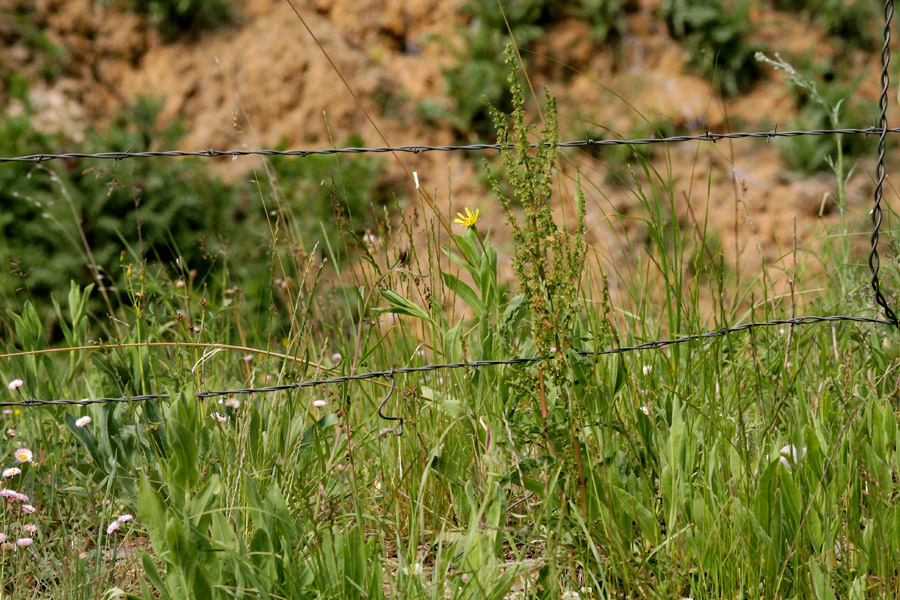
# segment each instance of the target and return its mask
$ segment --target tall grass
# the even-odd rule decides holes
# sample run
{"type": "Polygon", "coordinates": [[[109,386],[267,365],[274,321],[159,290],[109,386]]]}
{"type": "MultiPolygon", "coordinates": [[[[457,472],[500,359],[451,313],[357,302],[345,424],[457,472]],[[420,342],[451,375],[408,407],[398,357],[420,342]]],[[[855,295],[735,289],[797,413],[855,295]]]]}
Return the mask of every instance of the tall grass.
{"type": "MultiPolygon", "coordinates": [[[[480,223],[461,227],[442,241],[433,222],[412,223],[411,209],[364,241],[345,234],[346,249],[327,243],[325,263],[296,245],[303,215],[279,206],[258,278],[268,278],[259,301],[245,302],[235,291],[242,279],[207,287],[131,254],[122,261],[120,302],[108,318],[86,310],[94,290],[73,285],[66,300],[54,305],[68,352],[48,353],[48,333],[30,300],[4,313],[0,378],[24,380],[5,400],[28,397],[81,399],[165,391],[167,399],[70,407],[21,407],[4,416],[3,467],[15,466],[14,450],[28,447],[35,456],[4,484],[28,496],[37,513],[28,515],[15,498],[3,508],[2,530],[11,540],[25,537],[25,523],[37,524],[32,546],[0,545],[2,593],[11,597],[262,598],[757,598],[890,598],[900,594],[896,346],[886,330],[840,323],[784,330],[771,328],[663,349],[587,359],[573,353],[806,311],[875,315],[866,293],[867,271],[843,232],[823,227],[793,253],[780,274],[767,264],[765,276],[736,278],[701,214],[686,219],[667,162],[635,155],[631,185],[639,227],[613,227],[614,249],[586,246],[582,221],[563,223],[549,199],[570,184],[585,203],[603,208],[602,183],[563,164],[554,150],[536,154],[519,149],[506,157],[508,218],[519,227],[509,248],[480,223]],[[537,365],[459,369],[333,386],[198,400],[197,391],[275,384],[428,363],[527,356],[546,351],[553,357],[537,365]],[[519,281],[504,281],[498,264],[513,254],[523,261],[519,281]],[[384,414],[403,416],[403,426],[379,419],[376,408],[386,399],[384,414]],[[98,331],[121,332],[98,347],[98,331]],[[137,517],[106,533],[124,512],[137,517]]],[[[531,139],[520,104],[497,122],[513,142],[531,139]]],[[[540,139],[555,142],[553,117],[540,139]]],[[[862,216],[847,215],[854,227],[865,228],[862,216]]]]}

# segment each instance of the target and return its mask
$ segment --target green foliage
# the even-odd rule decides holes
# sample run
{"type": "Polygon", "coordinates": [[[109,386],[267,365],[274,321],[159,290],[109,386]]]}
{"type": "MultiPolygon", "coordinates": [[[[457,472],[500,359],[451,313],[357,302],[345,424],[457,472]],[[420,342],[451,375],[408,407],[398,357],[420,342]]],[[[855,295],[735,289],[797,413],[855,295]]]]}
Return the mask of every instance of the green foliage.
{"type": "MultiPolygon", "coordinates": [[[[217,253],[226,249],[231,239],[244,253],[253,255],[253,234],[263,232],[261,219],[244,208],[236,189],[197,168],[197,161],[121,161],[111,167],[91,165],[77,160],[45,167],[25,164],[7,165],[0,171],[0,200],[7,208],[0,217],[0,248],[6,274],[11,264],[20,275],[0,277],[0,291],[8,298],[25,290],[36,299],[47,299],[52,292],[62,292],[61,284],[72,279],[82,284],[103,282],[104,294],[123,289],[120,262],[126,255],[129,261],[151,258],[181,272],[181,276],[204,278],[217,261],[217,253]],[[231,235],[236,228],[245,230],[239,239],[231,235]]],[[[143,98],[134,105],[125,108],[105,132],[91,134],[85,146],[90,150],[131,149],[173,146],[181,135],[177,124],[161,129],[155,125],[160,105],[143,98]]],[[[1,121],[4,156],[44,150],[52,144],[50,139],[34,132],[25,117],[1,121]]]]}
{"type": "Polygon", "coordinates": [[[443,71],[448,92],[457,105],[452,109],[433,103],[424,103],[420,110],[426,118],[438,118],[446,120],[461,134],[470,132],[480,137],[493,130],[488,103],[504,111],[511,110],[511,97],[506,83],[507,69],[503,60],[503,49],[508,42],[510,29],[519,49],[526,48],[541,35],[551,18],[552,0],[529,0],[504,4],[503,13],[495,0],[468,0],[463,6],[464,12],[471,17],[471,25],[462,32],[462,48],[454,50],[456,65],[443,71]]]}
{"type": "Polygon", "coordinates": [[[420,106],[420,113],[425,119],[446,121],[461,135],[473,134],[482,137],[494,131],[489,105],[508,113],[512,108],[512,100],[507,83],[508,70],[505,63],[503,50],[510,41],[510,31],[520,52],[527,51],[552,25],[568,15],[590,22],[592,38],[598,43],[611,42],[621,37],[626,30],[625,10],[630,6],[628,0],[580,0],[574,4],[548,0],[528,0],[503,3],[503,13],[495,0],[467,0],[462,9],[471,19],[470,27],[461,31],[461,49],[453,49],[456,65],[443,70],[448,94],[453,99],[454,107],[428,100],[420,106]]]}
{"type": "Polygon", "coordinates": [[[173,39],[179,35],[188,32],[196,33],[214,29],[233,22],[237,19],[237,13],[235,7],[235,0],[129,0],[132,10],[146,14],[151,23],[168,39],[173,39]]]}
{"type": "Polygon", "coordinates": [[[554,222],[551,204],[554,177],[556,170],[558,133],[555,100],[546,93],[545,122],[538,139],[539,148],[532,153],[529,136],[534,128],[525,124],[524,93],[516,78],[516,58],[509,46],[506,53],[511,72],[509,77],[513,107],[512,115],[507,116],[495,108],[493,115],[499,144],[513,146],[501,156],[514,192],[512,197],[505,195],[496,179],[492,180],[492,187],[505,211],[515,245],[516,260],[514,268],[519,284],[531,310],[534,328],[532,332],[537,350],[544,354],[553,346],[564,351],[571,345],[572,330],[578,309],[576,297],[584,253],[584,203],[582,197],[577,198],[578,216],[575,235],[564,231],[554,222]],[[522,207],[523,215],[521,224],[513,211],[513,205],[522,207]]]}
{"type": "Polygon", "coordinates": [[[773,5],[780,9],[793,12],[804,12],[815,20],[829,33],[833,35],[836,41],[867,50],[872,50],[880,45],[882,29],[880,25],[883,18],[881,10],[883,3],[876,0],[773,0],[773,5]]]}
{"type": "Polygon", "coordinates": [[[598,43],[618,40],[627,30],[626,9],[630,8],[632,3],[628,0],[580,0],[575,7],[575,14],[580,18],[591,24],[591,36],[598,43]]]}
{"type": "MultiPolygon", "coordinates": [[[[45,18],[35,8],[27,3],[16,2],[6,15],[6,19],[3,24],[4,43],[10,47],[17,46],[25,47],[29,54],[28,64],[35,66],[38,74],[47,81],[52,82],[59,78],[70,65],[66,48],[52,41],[45,31],[45,18]]],[[[3,84],[1,89],[7,96],[25,101],[27,96],[28,77],[31,73],[24,73],[20,64],[7,65],[4,57],[0,57],[0,80],[3,84]]]]}
{"type": "MultiPolygon", "coordinates": [[[[820,89],[814,77],[799,71],[776,53],[773,60],[760,53],[756,60],[770,65],[776,70],[784,73],[795,95],[800,112],[793,126],[796,129],[829,129],[863,126],[871,121],[871,116],[877,113],[877,103],[859,98],[854,92],[860,81],[859,77],[846,85],[832,82],[820,89]]],[[[835,172],[840,185],[839,196],[842,201],[845,182],[843,160],[847,157],[860,157],[874,150],[873,142],[862,136],[801,136],[807,139],[795,138],[784,140],[781,155],[789,166],[800,173],[809,174],[825,171],[835,172]]]]}
{"type": "MultiPolygon", "coordinates": [[[[277,190],[275,195],[286,203],[287,211],[298,210],[303,218],[291,220],[291,233],[308,252],[317,246],[322,253],[328,246],[342,252],[346,247],[346,241],[341,239],[341,234],[361,238],[366,230],[373,228],[375,218],[393,198],[391,187],[383,176],[384,160],[365,157],[342,158],[338,156],[313,155],[304,158],[290,157],[272,157],[270,164],[274,174],[273,187],[277,190]]],[[[353,147],[364,145],[359,137],[351,137],[345,145],[353,147]]]]}
{"type": "Polygon", "coordinates": [[[713,81],[725,95],[734,96],[747,91],[762,74],[753,56],[760,48],[748,40],[751,30],[749,11],[751,3],[746,0],[727,1],[723,0],[664,0],[661,10],[670,34],[676,39],[682,40],[691,64],[706,77],[713,81]]]}

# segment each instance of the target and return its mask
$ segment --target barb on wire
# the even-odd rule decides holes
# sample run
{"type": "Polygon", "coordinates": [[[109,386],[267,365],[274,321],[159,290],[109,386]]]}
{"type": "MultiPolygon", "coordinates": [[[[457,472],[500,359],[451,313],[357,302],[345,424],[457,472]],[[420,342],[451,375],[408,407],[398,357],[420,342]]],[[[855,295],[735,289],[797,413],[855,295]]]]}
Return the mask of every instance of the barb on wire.
{"type": "MultiPolygon", "coordinates": [[[[113,151],[94,153],[48,153],[25,155],[13,157],[0,157],[0,163],[24,162],[37,163],[54,160],[101,159],[117,161],[132,158],[183,157],[195,157],[284,156],[304,157],[315,155],[376,153],[387,153],[391,152],[419,154],[427,152],[480,151],[513,149],[510,145],[482,143],[465,145],[411,145],[391,147],[358,147],[280,150],[265,149],[251,150],[218,150],[210,148],[197,151],[167,150],[163,151],[117,152],[113,151]]],[[[900,128],[887,129],[882,127],[780,131],[776,127],[768,131],[717,133],[708,131],[704,134],[634,139],[587,139],[562,142],[555,145],[560,148],[572,148],[598,146],[640,145],[696,141],[713,143],[724,139],[763,138],[767,140],[780,137],[835,135],[879,135],[883,138],[886,133],[900,133],[900,128]]],[[[530,147],[535,148],[541,145],[532,143],[530,147]]]]}
{"type": "MultiPolygon", "coordinates": [[[[224,390],[207,390],[196,393],[198,399],[211,398],[223,396],[284,391],[379,378],[391,378],[391,390],[378,407],[378,416],[386,420],[401,420],[401,417],[389,417],[382,414],[382,409],[395,390],[395,375],[427,372],[450,369],[518,365],[534,363],[552,359],[554,355],[490,360],[481,360],[428,365],[415,367],[393,368],[386,370],[278,385],[254,388],[236,388],[224,390]]],[[[831,316],[804,316],[760,322],[752,322],[728,328],[722,328],[703,333],[689,335],[671,339],[650,341],[637,345],[600,350],[580,350],[575,352],[583,357],[591,357],[618,354],[635,351],[659,349],[671,345],[722,337],[734,333],[758,328],[781,325],[796,326],[827,322],[850,322],[889,325],[894,325],[893,321],[864,317],[835,315],[831,316]]],[[[14,406],[81,405],[114,402],[136,402],[169,398],[168,394],[148,395],[76,400],[51,400],[29,399],[18,402],[0,402],[0,407],[14,406]]]]}

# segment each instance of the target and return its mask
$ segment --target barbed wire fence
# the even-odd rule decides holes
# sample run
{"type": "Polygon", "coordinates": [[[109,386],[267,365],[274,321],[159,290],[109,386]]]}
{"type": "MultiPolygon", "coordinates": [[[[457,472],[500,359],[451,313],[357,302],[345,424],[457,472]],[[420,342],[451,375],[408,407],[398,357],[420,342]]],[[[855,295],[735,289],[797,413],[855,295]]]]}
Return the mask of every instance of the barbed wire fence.
{"type": "MultiPolygon", "coordinates": [[[[883,312],[885,318],[837,315],[825,316],[804,316],[749,323],[671,339],[655,340],[635,345],[601,350],[575,350],[574,354],[585,358],[664,348],[673,345],[719,338],[739,332],[774,326],[797,326],[821,323],[847,322],[900,327],[900,321],[884,296],[879,275],[880,269],[879,241],[883,215],[886,140],[887,134],[900,133],[900,128],[888,128],[887,122],[891,29],[894,6],[893,0],[885,0],[883,39],[881,54],[881,92],[879,102],[880,113],[874,126],[866,128],[856,128],[777,131],[777,125],[770,131],[716,133],[708,131],[703,134],[633,139],[584,139],[556,143],[557,148],[573,148],[701,142],[738,139],[764,139],[832,135],[878,135],[875,191],[873,202],[871,248],[868,262],[871,274],[871,285],[876,302],[883,312]]],[[[357,147],[279,150],[263,149],[218,150],[210,148],[197,151],[170,150],[158,151],[117,151],[93,153],[46,153],[0,158],[0,163],[41,163],[45,161],[87,159],[120,161],[133,158],[198,157],[288,156],[300,158],[317,155],[379,153],[412,153],[470,151],[503,151],[512,147],[502,144],[485,144],[461,145],[411,145],[391,147],[357,147]]],[[[389,369],[264,387],[205,390],[195,394],[198,399],[235,395],[269,393],[382,378],[391,379],[390,390],[378,406],[377,413],[381,419],[399,423],[398,429],[384,430],[402,434],[403,416],[387,416],[382,410],[395,390],[395,375],[429,372],[452,369],[523,365],[553,359],[556,354],[496,360],[478,360],[389,369]]],[[[16,402],[0,401],[0,407],[27,407],[65,405],[83,406],[92,404],[141,402],[151,400],[169,399],[170,395],[165,393],[76,400],[46,400],[26,397],[16,402]]]]}

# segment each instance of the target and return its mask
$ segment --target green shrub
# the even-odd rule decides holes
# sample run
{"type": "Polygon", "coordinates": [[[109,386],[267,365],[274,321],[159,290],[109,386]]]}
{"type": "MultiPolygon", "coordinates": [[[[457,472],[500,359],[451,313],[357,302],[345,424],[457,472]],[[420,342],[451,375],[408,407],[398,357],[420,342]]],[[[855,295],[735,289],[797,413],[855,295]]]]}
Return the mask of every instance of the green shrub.
{"type": "Polygon", "coordinates": [[[425,119],[446,121],[461,135],[474,134],[482,138],[494,132],[487,103],[507,113],[512,110],[512,99],[507,82],[507,69],[503,57],[504,48],[510,41],[509,34],[511,30],[517,47],[523,51],[544,34],[547,27],[569,15],[590,22],[592,38],[599,44],[617,39],[626,31],[625,11],[633,6],[626,0],[579,0],[573,4],[549,0],[528,0],[504,3],[504,14],[495,0],[468,0],[462,8],[471,19],[470,26],[461,32],[462,40],[461,50],[454,50],[455,65],[444,70],[446,86],[454,106],[432,101],[423,102],[419,112],[425,119]]]}
{"type": "Polygon", "coordinates": [[[619,39],[627,30],[626,10],[632,8],[628,0],[579,0],[576,4],[575,13],[578,17],[591,24],[591,36],[598,44],[619,39]]]}
{"type": "Polygon", "coordinates": [[[168,39],[172,39],[185,32],[196,32],[214,29],[223,25],[236,21],[237,17],[234,0],[129,0],[132,10],[146,14],[150,22],[168,39]]]}
{"type": "Polygon", "coordinates": [[[805,12],[838,40],[863,49],[872,50],[878,46],[882,37],[882,29],[883,19],[881,13],[882,3],[875,0],[774,0],[774,5],[779,9],[793,12],[800,11],[805,12]]]}
{"type": "MultiPolygon", "coordinates": [[[[173,268],[180,258],[178,278],[191,272],[204,279],[227,246],[247,259],[257,253],[255,246],[265,240],[261,211],[255,211],[237,189],[198,167],[198,160],[168,159],[128,159],[116,163],[76,160],[39,165],[10,163],[0,166],[0,203],[6,208],[0,216],[0,253],[4,257],[0,288],[4,297],[24,292],[46,301],[51,293],[63,295],[70,279],[84,285],[100,279],[114,294],[121,276],[120,262],[124,251],[128,261],[153,260],[173,268]],[[21,276],[11,274],[11,264],[21,276]]],[[[178,124],[160,129],[155,122],[161,105],[142,98],[136,104],[126,107],[105,132],[90,134],[85,144],[87,151],[132,150],[174,146],[181,134],[178,124]]],[[[44,151],[66,142],[33,131],[26,116],[0,120],[0,150],[4,156],[44,151]]]]}
{"type": "Polygon", "coordinates": [[[551,0],[525,0],[504,6],[506,21],[495,0],[468,0],[463,6],[464,13],[471,18],[470,26],[462,32],[462,48],[453,50],[456,64],[443,71],[449,96],[453,99],[454,108],[426,100],[420,107],[420,112],[426,119],[447,121],[461,136],[470,133],[483,137],[493,131],[487,102],[505,111],[512,110],[511,97],[507,84],[507,70],[503,57],[503,49],[509,41],[507,22],[519,48],[524,49],[542,34],[544,28],[550,21],[551,0]]]}
{"type": "Polygon", "coordinates": [[[762,73],[753,57],[760,47],[747,41],[751,31],[749,15],[750,3],[745,0],[727,3],[722,0],[664,0],[661,11],[670,33],[675,39],[682,40],[690,62],[700,73],[713,80],[725,95],[733,96],[747,91],[762,73]]]}

